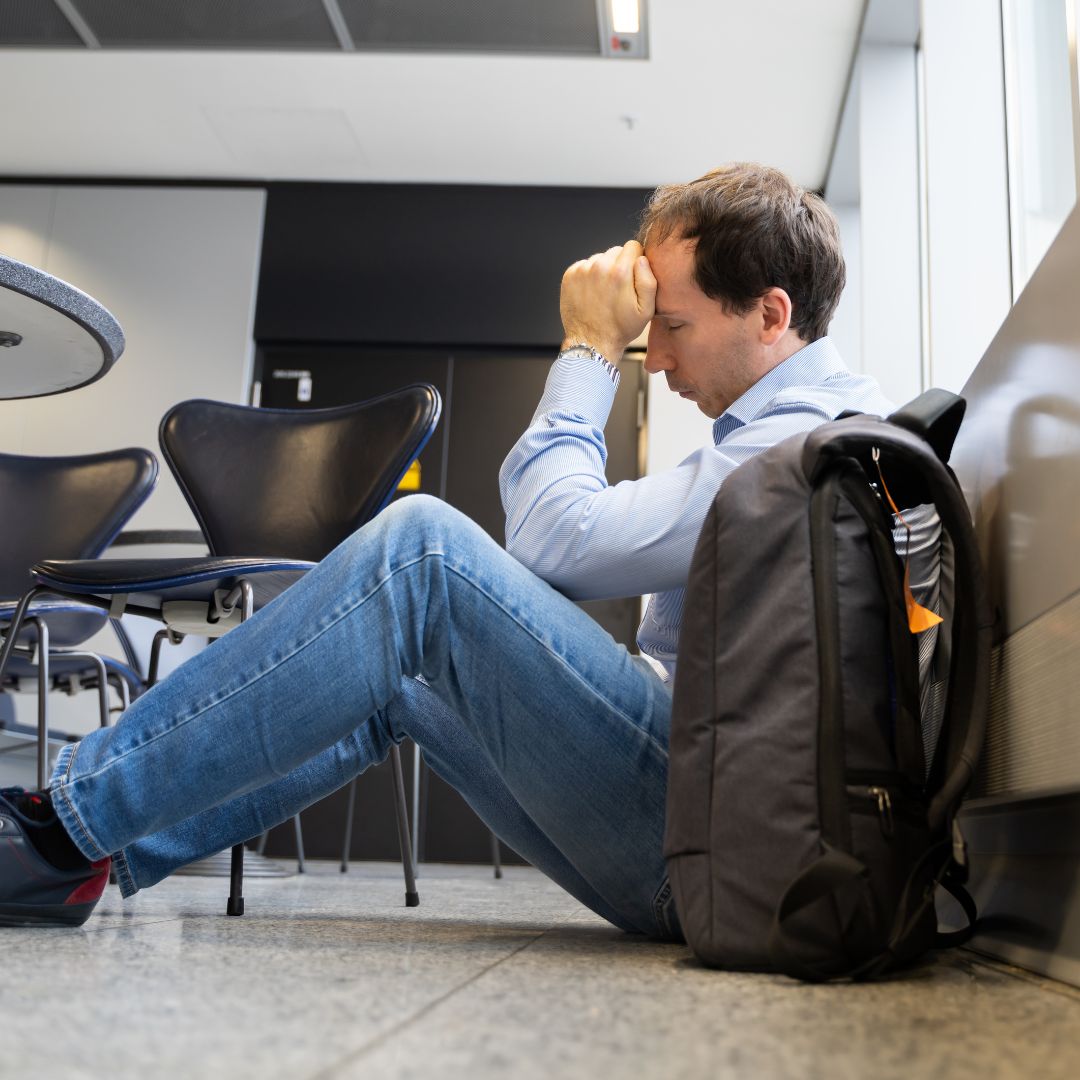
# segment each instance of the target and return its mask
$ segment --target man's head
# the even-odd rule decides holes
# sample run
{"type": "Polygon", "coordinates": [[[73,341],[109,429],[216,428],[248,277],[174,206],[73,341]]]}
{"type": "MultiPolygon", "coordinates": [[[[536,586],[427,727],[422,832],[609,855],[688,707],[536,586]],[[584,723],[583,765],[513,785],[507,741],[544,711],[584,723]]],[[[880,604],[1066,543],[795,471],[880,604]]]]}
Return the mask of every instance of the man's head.
{"type": "Polygon", "coordinates": [[[733,162],[688,183],[659,187],[653,195],[643,217],[638,239],[646,249],[671,237],[694,240],[694,281],[707,296],[721,302],[729,313],[745,314],[770,287],[783,288],[792,302],[791,326],[805,344],[825,336],[845,283],[845,267],[836,219],[822,198],[793,184],[781,171],[758,164],[733,162]]]}
{"type": "Polygon", "coordinates": [[[648,370],[666,372],[670,388],[695,401],[707,415],[717,416],[770,369],[805,344],[825,335],[846,280],[836,219],[821,198],[798,187],[779,171],[761,165],[738,163],[719,168],[690,183],[658,188],[646,209],[639,237],[657,279],[656,315],[650,328],[648,370]]]}

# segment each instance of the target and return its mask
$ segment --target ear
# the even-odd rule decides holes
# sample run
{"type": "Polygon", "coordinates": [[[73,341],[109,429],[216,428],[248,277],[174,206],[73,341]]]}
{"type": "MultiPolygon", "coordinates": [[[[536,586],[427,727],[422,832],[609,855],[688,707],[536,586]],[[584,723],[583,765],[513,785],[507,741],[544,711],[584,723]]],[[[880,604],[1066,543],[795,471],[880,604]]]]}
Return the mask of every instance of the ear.
{"type": "Polygon", "coordinates": [[[773,346],[783,337],[790,325],[792,305],[789,295],[781,287],[770,287],[759,300],[761,317],[760,338],[762,345],[773,346]]]}

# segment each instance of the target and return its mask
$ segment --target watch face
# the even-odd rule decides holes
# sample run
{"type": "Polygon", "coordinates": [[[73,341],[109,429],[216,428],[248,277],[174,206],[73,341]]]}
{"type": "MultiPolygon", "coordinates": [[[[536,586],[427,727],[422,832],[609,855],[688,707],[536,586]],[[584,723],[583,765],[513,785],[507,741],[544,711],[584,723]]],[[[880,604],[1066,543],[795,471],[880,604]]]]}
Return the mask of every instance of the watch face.
{"type": "Polygon", "coordinates": [[[583,345],[575,345],[564,351],[563,355],[589,359],[596,357],[598,354],[593,348],[583,345]]]}

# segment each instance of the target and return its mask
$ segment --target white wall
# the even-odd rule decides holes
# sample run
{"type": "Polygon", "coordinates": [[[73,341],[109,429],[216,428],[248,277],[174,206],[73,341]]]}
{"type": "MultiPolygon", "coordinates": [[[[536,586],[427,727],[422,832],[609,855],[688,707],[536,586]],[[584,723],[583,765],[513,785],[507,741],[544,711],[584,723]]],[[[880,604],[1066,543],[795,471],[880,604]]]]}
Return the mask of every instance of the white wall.
{"type": "Polygon", "coordinates": [[[979,0],[952,0],[948,3],[923,1],[921,12],[926,94],[925,131],[928,202],[929,342],[928,371],[930,384],[958,392],[988,347],[1011,306],[1006,138],[1000,10],[997,4],[979,0]]]}
{"type": "Polygon", "coordinates": [[[915,49],[901,45],[869,45],[862,48],[857,73],[859,84],[860,257],[859,264],[861,303],[861,370],[875,377],[889,398],[900,405],[918,395],[922,388],[917,107],[915,49]]]}
{"type": "Polygon", "coordinates": [[[694,451],[712,443],[712,422],[692,403],[682,399],[668,389],[664,374],[649,375],[645,463],[647,476],[673,468],[694,451]]]}
{"type": "Polygon", "coordinates": [[[912,0],[871,0],[825,193],[839,215],[850,280],[832,329],[850,366],[875,376],[892,399],[902,402],[930,385],[959,392],[1010,308],[1009,216],[1000,6],[981,0],[923,1],[917,15],[912,0]],[[921,46],[922,94],[920,98],[917,40],[921,46]]]}
{"type": "Polygon", "coordinates": [[[860,236],[860,210],[858,205],[835,204],[829,201],[839,223],[842,247],[846,265],[846,285],[829,329],[829,334],[851,371],[863,372],[861,243],[860,236]]]}
{"type": "MultiPolygon", "coordinates": [[[[166,409],[182,399],[199,396],[239,402],[246,399],[252,355],[252,331],[265,195],[264,190],[148,187],[0,186],[0,252],[45,270],[81,288],[109,308],[125,331],[128,348],[112,370],[99,382],[76,391],[41,399],[0,402],[0,449],[6,452],[45,455],[80,453],[137,444],[157,452],[157,426],[166,409]]],[[[183,498],[164,465],[157,490],[131,523],[132,528],[198,528],[183,498]]]]}
{"type": "MultiPolygon", "coordinates": [[[[0,185],[0,251],[70,282],[108,306],[125,331],[128,346],[116,365],[98,383],[67,393],[34,400],[0,401],[0,451],[38,455],[76,454],[138,444],[158,453],[157,429],[161,416],[174,403],[193,396],[244,402],[250,377],[255,292],[260,256],[265,192],[257,189],[16,185],[0,185]]],[[[197,523],[163,462],[158,487],[127,527],[146,529],[198,529],[197,523]]],[[[50,694],[51,723],[70,732],[86,731],[96,724],[96,693],[73,696],[50,694]]],[[[127,616],[123,622],[144,656],[156,623],[127,616]]],[[[162,670],[168,671],[202,644],[190,638],[178,649],[164,651],[162,670]]],[[[34,723],[35,697],[16,695],[17,718],[34,723]]],[[[117,642],[105,631],[88,646],[118,656],[117,642]]],[[[196,554],[198,549],[170,551],[116,548],[124,554],[196,554]]]]}

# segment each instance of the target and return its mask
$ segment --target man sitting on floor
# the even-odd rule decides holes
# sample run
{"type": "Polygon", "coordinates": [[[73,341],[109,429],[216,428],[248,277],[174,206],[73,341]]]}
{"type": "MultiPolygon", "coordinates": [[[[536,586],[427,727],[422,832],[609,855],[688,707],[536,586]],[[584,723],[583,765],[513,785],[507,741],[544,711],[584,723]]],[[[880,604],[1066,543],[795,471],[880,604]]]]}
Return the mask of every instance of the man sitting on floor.
{"type": "Polygon", "coordinates": [[[110,857],[124,897],[159,881],[181,865],[265,832],[385,758],[392,742],[408,737],[503,841],[603,917],[628,930],[672,938],[679,934],[662,856],[671,687],[688,570],[697,536],[718,486],[740,463],[779,441],[852,409],[884,415],[892,409],[872,379],[848,371],[826,333],[846,279],[836,222],[823,201],[770,168],[738,163],[654,193],[639,238],[570,266],[562,281],[561,308],[565,338],[534,416],[502,467],[500,482],[507,519],[505,551],[469,520],[439,500],[417,495],[396,501],[278,599],[135,702],[116,725],[62,749],[48,793],[0,792],[0,924],[79,924],[89,916],[106,882],[110,857]],[[665,373],[669,388],[715,419],[712,444],[668,472],[608,486],[603,431],[619,382],[617,363],[627,345],[651,322],[645,369],[665,373]],[[645,660],[621,647],[570,599],[636,596],[653,593],[637,639],[645,660]]]}

